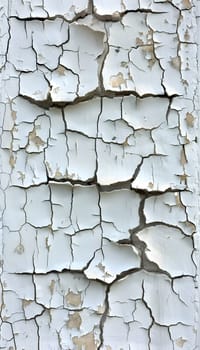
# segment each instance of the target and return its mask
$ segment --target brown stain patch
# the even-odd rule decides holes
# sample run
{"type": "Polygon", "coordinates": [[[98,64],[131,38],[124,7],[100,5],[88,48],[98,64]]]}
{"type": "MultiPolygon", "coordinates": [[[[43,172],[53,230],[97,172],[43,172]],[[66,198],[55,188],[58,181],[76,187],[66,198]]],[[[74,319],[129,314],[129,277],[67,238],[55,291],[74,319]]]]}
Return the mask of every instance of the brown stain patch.
{"type": "Polygon", "coordinates": [[[23,308],[28,306],[32,303],[34,302],[31,300],[23,299],[22,302],[22,306],[23,308]]]}
{"type": "Polygon", "coordinates": [[[11,110],[11,116],[14,122],[16,119],[16,115],[17,115],[16,111],[11,110]]]}
{"type": "Polygon", "coordinates": [[[16,159],[13,154],[11,154],[9,159],[9,163],[12,169],[13,168],[14,168],[16,163],[16,159]]]}
{"type": "Polygon", "coordinates": [[[186,227],[187,227],[193,232],[195,232],[196,228],[196,225],[190,222],[186,221],[185,223],[186,227]]]}
{"type": "Polygon", "coordinates": [[[79,313],[78,312],[74,312],[74,313],[69,315],[69,320],[67,322],[67,328],[71,329],[76,328],[76,329],[80,329],[80,328],[82,321],[79,313]]]}
{"type": "Polygon", "coordinates": [[[66,300],[68,304],[72,305],[73,306],[79,306],[81,303],[81,293],[75,293],[69,290],[68,291],[68,292],[66,296],[65,297],[66,300]]]}
{"type": "Polygon", "coordinates": [[[180,70],[181,66],[181,62],[180,57],[176,56],[177,57],[172,57],[170,62],[173,67],[178,70],[180,70]]]}
{"type": "Polygon", "coordinates": [[[185,119],[188,126],[189,127],[194,127],[194,120],[195,120],[194,116],[190,113],[187,112],[185,119]]]}
{"type": "Polygon", "coordinates": [[[181,160],[180,158],[181,165],[185,166],[184,165],[188,162],[187,161],[186,155],[184,149],[182,149],[181,152],[181,160]]]}
{"type": "Polygon", "coordinates": [[[78,350],[97,350],[97,345],[96,345],[94,336],[93,332],[90,332],[80,337],[76,336],[71,339],[76,347],[75,349],[78,350]]]}
{"type": "Polygon", "coordinates": [[[186,186],[187,184],[187,179],[188,175],[184,173],[185,174],[179,175],[181,185],[183,182],[186,186]]]}
{"type": "Polygon", "coordinates": [[[57,71],[58,74],[62,76],[65,76],[66,72],[66,70],[63,66],[59,65],[56,71],[57,71]]]}
{"type": "Polygon", "coordinates": [[[190,0],[182,0],[182,3],[185,8],[190,9],[192,6],[190,0]]]}
{"type": "Polygon", "coordinates": [[[44,146],[45,143],[44,142],[39,136],[37,136],[35,129],[33,131],[29,133],[29,141],[32,141],[39,150],[40,145],[41,146],[44,146]]]}
{"type": "Polygon", "coordinates": [[[148,62],[148,67],[150,68],[154,67],[153,66],[156,62],[157,61],[154,53],[154,49],[153,45],[146,45],[142,47],[142,50],[144,57],[148,62]]]}
{"type": "Polygon", "coordinates": [[[187,342],[187,340],[181,337],[179,337],[179,338],[175,340],[176,345],[181,348],[183,348],[185,342],[187,342]]]}
{"type": "Polygon", "coordinates": [[[190,35],[188,30],[187,28],[184,34],[184,37],[185,41],[190,41],[190,35]]]}
{"type": "Polygon", "coordinates": [[[114,75],[110,77],[110,84],[112,87],[113,88],[117,88],[121,87],[122,84],[126,84],[126,82],[124,78],[122,73],[120,72],[116,75],[114,75]]]}
{"type": "Polygon", "coordinates": [[[139,46],[144,45],[144,43],[142,39],[138,37],[136,39],[136,45],[139,46]]]}

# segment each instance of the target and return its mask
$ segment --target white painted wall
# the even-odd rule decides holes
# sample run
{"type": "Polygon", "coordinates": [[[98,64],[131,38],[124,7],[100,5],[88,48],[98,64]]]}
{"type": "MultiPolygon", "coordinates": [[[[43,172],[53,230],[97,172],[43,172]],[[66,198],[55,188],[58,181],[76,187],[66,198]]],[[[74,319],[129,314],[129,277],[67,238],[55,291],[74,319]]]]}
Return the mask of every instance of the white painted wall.
{"type": "Polygon", "coordinates": [[[198,73],[199,51],[199,1],[185,0],[109,0],[75,0],[25,0],[1,0],[0,15],[0,120],[1,142],[0,154],[1,266],[1,326],[0,349],[10,350],[198,350],[200,343],[198,339],[199,319],[198,267],[199,263],[199,150],[198,146],[199,120],[199,77],[198,73]]]}

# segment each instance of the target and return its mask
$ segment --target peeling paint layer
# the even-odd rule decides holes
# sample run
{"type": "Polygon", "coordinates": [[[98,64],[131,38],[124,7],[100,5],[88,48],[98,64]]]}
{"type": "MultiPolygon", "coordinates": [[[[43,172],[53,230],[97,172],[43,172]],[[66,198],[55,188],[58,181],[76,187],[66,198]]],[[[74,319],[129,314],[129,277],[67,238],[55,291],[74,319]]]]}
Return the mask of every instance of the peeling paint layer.
{"type": "Polygon", "coordinates": [[[0,11],[0,133],[1,137],[0,158],[0,242],[1,250],[0,305],[1,350],[31,350],[48,350],[197,350],[200,344],[198,337],[199,322],[198,267],[199,263],[198,204],[198,147],[199,77],[198,73],[199,53],[199,0],[112,0],[74,1],[26,0],[2,0],[0,11]]]}

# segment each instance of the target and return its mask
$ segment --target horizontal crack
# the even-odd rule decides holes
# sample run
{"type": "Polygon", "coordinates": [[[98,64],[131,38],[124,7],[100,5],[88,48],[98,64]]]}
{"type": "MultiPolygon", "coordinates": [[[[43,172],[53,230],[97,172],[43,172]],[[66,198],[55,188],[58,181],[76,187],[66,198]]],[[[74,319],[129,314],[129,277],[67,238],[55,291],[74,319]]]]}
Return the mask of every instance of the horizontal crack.
{"type": "Polygon", "coordinates": [[[50,94],[48,94],[48,98],[45,100],[36,100],[27,95],[19,94],[19,96],[25,99],[31,103],[38,106],[48,110],[55,107],[58,108],[62,108],[73,105],[77,105],[78,103],[85,102],[92,100],[92,99],[97,97],[108,98],[120,97],[129,96],[134,96],[140,99],[144,99],[150,97],[162,98],[167,99],[170,101],[174,98],[176,97],[180,97],[182,96],[177,94],[167,95],[166,93],[160,94],[146,93],[141,95],[137,93],[138,92],[133,90],[127,91],[128,90],[114,91],[106,90],[100,91],[98,87],[97,89],[96,89],[92,92],[90,92],[84,96],[81,96],[74,99],[74,101],[55,101],[57,102],[52,101],[50,94]]]}

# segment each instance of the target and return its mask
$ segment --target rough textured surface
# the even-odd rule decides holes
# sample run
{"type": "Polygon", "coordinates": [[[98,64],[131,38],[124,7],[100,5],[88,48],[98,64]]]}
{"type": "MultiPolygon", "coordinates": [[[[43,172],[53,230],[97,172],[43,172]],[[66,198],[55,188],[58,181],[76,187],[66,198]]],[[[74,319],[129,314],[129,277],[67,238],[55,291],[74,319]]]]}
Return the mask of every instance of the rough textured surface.
{"type": "Polygon", "coordinates": [[[1,167],[0,171],[1,289],[0,349],[9,350],[31,350],[48,350],[198,350],[200,345],[198,337],[199,313],[198,274],[199,270],[198,198],[199,190],[199,158],[198,141],[199,85],[198,64],[200,60],[198,42],[200,0],[92,0],[55,0],[1,0],[0,15],[0,99],[1,167]]]}

